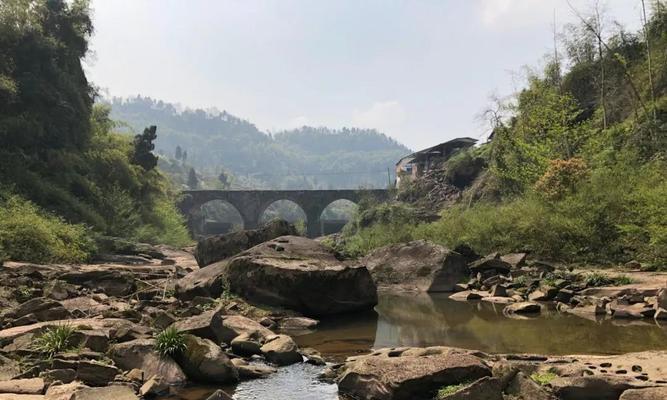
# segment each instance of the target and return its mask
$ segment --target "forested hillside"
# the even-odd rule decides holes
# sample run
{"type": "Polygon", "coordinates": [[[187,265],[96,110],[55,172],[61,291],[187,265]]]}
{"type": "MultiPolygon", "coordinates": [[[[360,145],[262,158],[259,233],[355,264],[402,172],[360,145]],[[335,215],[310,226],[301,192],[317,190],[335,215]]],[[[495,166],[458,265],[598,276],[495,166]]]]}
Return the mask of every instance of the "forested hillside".
{"type": "Polygon", "coordinates": [[[156,169],[157,159],[152,153],[154,130],[141,128],[137,137],[114,133],[115,124],[109,117],[109,107],[94,104],[96,92],[86,78],[81,62],[88,50],[88,40],[93,30],[88,2],[56,0],[44,1],[8,0],[0,2],[0,261],[5,255],[17,260],[73,262],[87,260],[95,251],[95,238],[104,235],[120,236],[131,239],[176,244],[186,244],[189,239],[181,216],[175,209],[168,179],[156,169]]]}
{"type": "Polygon", "coordinates": [[[223,171],[231,172],[233,187],[300,189],[323,188],[351,188],[366,187],[385,188],[388,183],[387,168],[393,174],[394,163],[411,150],[375,130],[345,128],[340,130],[307,127],[276,133],[272,135],[259,131],[253,124],[225,112],[181,109],[175,105],[144,97],[110,100],[112,118],[127,123],[130,132],[139,132],[147,125],[154,124],[160,127],[155,149],[166,157],[174,157],[178,147],[186,153],[186,162],[194,167],[199,174],[215,178],[223,171]]]}
{"type": "Polygon", "coordinates": [[[507,100],[492,105],[487,113],[493,128],[493,136],[489,143],[456,156],[443,165],[441,174],[446,180],[481,159],[488,167],[464,192],[457,204],[441,211],[441,221],[421,224],[409,205],[399,204],[362,210],[356,224],[348,228],[347,251],[361,254],[383,244],[419,238],[429,239],[452,247],[464,243],[480,251],[529,251],[538,256],[556,260],[592,262],[624,262],[635,259],[655,268],[667,262],[667,6],[655,0],[648,10],[644,29],[634,33],[617,26],[614,32],[601,31],[597,17],[578,14],[581,23],[566,27],[543,71],[531,69],[523,89],[507,100]]]}

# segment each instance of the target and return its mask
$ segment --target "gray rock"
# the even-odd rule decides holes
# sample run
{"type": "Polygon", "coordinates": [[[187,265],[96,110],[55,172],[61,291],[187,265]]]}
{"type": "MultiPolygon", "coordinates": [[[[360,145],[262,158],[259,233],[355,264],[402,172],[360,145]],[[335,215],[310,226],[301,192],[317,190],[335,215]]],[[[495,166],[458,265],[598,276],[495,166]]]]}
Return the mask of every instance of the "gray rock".
{"type": "Polygon", "coordinates": [[[510,382],[505,391],[508,394],[518,397],[519,399],[532,400],[557,400],[554,396],[537,383],[528,377],[522,372],[518,372],[510,382]]]}
{"type": "Polygon", "coordinates": [[[629,378],[624,378],[612,376],[607,376],[603,377],[597,376],[587,376],[583,377],[562,377],[554,379],[550,383],[556,396],[561,400],[618,400],[620,396],[625,390],[633,388],[629,378]]]}
{"type": "Polygon", "coordinates": [[[118,368],[114,366],[91,361],[82,360],[77,363],[77,379],[91,386],[103,386],[113,381],[116,375],[120,372],[118,368]]]}
{"type": "Polygon", "coordinates": [[[511,270],[511,265],[508,263],[500,259],[497,253],[493,253],[483,258],[473,262],[469,264],[470,270],[474,273],[493,270],[499,273],[506,274],[511,270]]]}
{"type": "Polygon", "coordinates": [[[218,345],[212,341],[189,334],[185,336],[186,350],[173,356],[189,378],[195,381],[211,383],[225,383],[238,381],[238,372],[227,356],[218,345]]]}
{"type": "Polygon", "coordinates": [[[242,379],[251,379],[264,378],[272,374],[277,372],[277,369],[273,367],[267,365],[255,363],[250,363],[240,358],[235,358],[231,360],[231,361],[237,369],[239,373],[239,377],[242,379]]]}
{"type": "Polygon", "coordinates": [[[195,252],[195,257],[200,267],[204,267],[219,261],[236,255],[250,248],[281,236],[292,235],[298,235],[295,227],[287,222],[282,220],[277,220],[271,222],[263,227],[253,230],[245,230],[219,235],[210,236],[203,239],[198,242],[195,252]]]}
{"type": "Polygon", "coordinates": [[[32,378],[30,379],[17,379],[4,381],[0,381],[0,393],[23,394],[42,394],[44,390],[45,386],[44,380],[41,378],[32,378]]]}
{"type": "Polygon", "coordinates": [[[231,291],[252,302],[296,310],[308,316],[315,316],[369,309],[377,304],[377,293],[375,285],[368,270],[364,266],[349,265],[339,261],[331,249],[317,241],[295,236],[283,236],[272,241],[260,244],[229,260],[224,273],[231,291]]]}
{"type": "Polygon", "coordinates": [[[395,287],[403,289],[416,290],[428,292],[453,292],[457,284],[468,277],[469,273],[465,257],[442,246],[423,240],[386,246],[375,250],[365,257],[362,262],[369,270],[377,287],[395,287]]]}
{"type": "Polygon", "coordinates": [[[519,302],[517,303],[511,304],[505,307],[503,311],[506,314],[521,314],[538,313],[542,310],[539,304],[531,302],[519,302]]]}
{"type": "Polygon", "coordinates": [[[260,349],[262,353],[269,362],[279,365],[288,365],[304,361],[298,350],[298,347],[292,338],[286,335],[275,335],[272,337],[268,338],[265,344],[260,349]]]}
{"type": "Polygon", "coordinates": [[[501,385],[498,379],[487,376],[479,379],[452,394],[437,398],[439,400],[503,400],[502,390],[501,385]]]}
{"type": "Polygon", "coordinates": [[[424,349],[414,349],[419,351],[412,352],[408,350],[399,353],[379,350],[369,355],[350,358],[341,369],[338,381],[338,390],[340,395],[356,398],[391,400],[412,400],[418,398],[428,398],[443,386],[451,385],[480,378],[491,375],[489,368],[478,358],[465,353],[444,348],[439,351],[424,349]]]}
{"type": "Polygon", "coordinates": [[[93,388],[85,388],[75,391],[72,400],[139,400],[132,389],[126,386],[114,385],[112,386],[93,388]]]}
{"type": "Polygon", "coordinates": [[[218,389],[205,400],[233,400],[232,397],[222,390],[218,389]]]}
{"type": "Polygon", "coordinates": [[[153,339],[137,339],[132,341],[116,344],[109,349],[110,356],[117,366],[125,370],[140,369],[144,371],[147,376],[158,375],[163,377],[165,382],[170,385],[175,385],[184,384],[187,380],[185,375],[179,365],[172,359],[168,357],[162,357],[154,350],[155,342],[153,339]]]}
{"type": "Polygon", "coordinates": [[[640,389],[630,389],[623,392],[619,400],[663,400],[667,399],[667,386],[662,386],[660,387],[656,387],[640,389]]]}

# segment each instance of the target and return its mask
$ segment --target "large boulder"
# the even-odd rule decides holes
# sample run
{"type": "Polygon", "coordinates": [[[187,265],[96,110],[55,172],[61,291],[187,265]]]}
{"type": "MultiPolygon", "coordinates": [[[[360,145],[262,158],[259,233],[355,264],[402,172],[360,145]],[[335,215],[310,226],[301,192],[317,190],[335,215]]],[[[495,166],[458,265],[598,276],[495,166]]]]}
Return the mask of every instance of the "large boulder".
{"type": "Polygon", "coordinates": [[[124,370],[140,369],[144,371],[147,376],[160,375],[168,385],[175,385],[184,384],[187,380],[185,375],[179,365],[172,359],[168,357],[163,357],[154,350],[155,342],[153,339],[137,339],[132,341],[117,344],[111,347],[109,351],[110,356],[118,367],[124,370]]]}
{"type": "Polygon", "coordinates": [[[373,279],[378,287],[392,287],[400,289],[415,290],[429,292],[449,292],[454,291],[455,285],[466,279],[469,275],[469,271],[465,257],[442,246],[423,240],[419,240],[406,243],[394,244],[377,249],[365,257],[363,262],[372,275],[373,279]]]}
{"type": "Polygon", "coordinates": [[[201,239],[198,243],[195,252],[195,257],[200,267],[204,267],[216,262],[233,256],[259,244],[281,236],[298,234],[294,226],[283,220],[276,220],[258,229],[250,230],[245,230],[219,235],[212,236],[201,239]]]}
{"type": "Polygon", "coordinates": [[[220,383],[233,382],[237,381],[239,376],[236,368],[220,347],[210,340],[187,334],[189,335],[184,335],[186,347],[185,351],[174,356],[175,359],[185,372],[188,377],[194,381],[212,383],[220,383]]]}
{"type": "Polygon", "coordinates": [[[371,354],[347,359],[337,380],[340,395],[371,400],[410,400],[420,398],[431,398],[442,386],[455,385],[472,381],[491,375],[491,371],[479,358],[462,351],[452,349],[435,347],[436,348],[394,350],[390,349],[380,350],[371,354]]]}
{"type": "Polygon", "coordinates": [[[253,302],[296,310],[310,316],[317,316],[373,308],[377,303],[377,290],[369,271],[363,266],[345,264],[337,259],[330,248],[314,240],[295,236],[285,236],[260,244],[229,260],[224,271],[226,283],[231,291],[253,302]]]}

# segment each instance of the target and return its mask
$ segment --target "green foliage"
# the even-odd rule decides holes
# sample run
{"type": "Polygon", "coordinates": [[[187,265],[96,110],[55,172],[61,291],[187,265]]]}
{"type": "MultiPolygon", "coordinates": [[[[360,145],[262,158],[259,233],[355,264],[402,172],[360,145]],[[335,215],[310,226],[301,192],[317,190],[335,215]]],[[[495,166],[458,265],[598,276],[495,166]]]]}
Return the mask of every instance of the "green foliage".
{"type": "Polygon", "coordinates": [[[89,232],[84,226],[68,224],[59,217],[41,210],[34,204],[16,195],[9,195],[4,198],[0,198],[0,244],[9,259],[36,262],[82,262],[88,260],[95,250],[94,243],[90,237],[89,232]]]}
{"type": "Polygon", "coordinates": [[[534,381],[542,386],[548,385],[553,380],[558,377],[558,375],[552,372],[537,373],[537,372],[530,375],[530,378],[534,381]]]}
{"type": "Polygon", "coordinates": [[[50,327],[34,341],[34,347],[36,350],[45,354],[49,357],[53,357],[56,354],[73,348],[72,340],[72,336],[75,332],[75,329],[69,325],[57,325],[59,326],[50,327]]]}
{"type": "Polygon", "coordinates": [[[438,400],[446,398],[448,396],[452,395],[460,390],[465,388],[466,387],[471,383],[469,382],[466,382],[458,384],[444,386],[438,390],[435,400],[438,400]]]}
{"type": "Polygon", "coordinates": [[[165,357],[175,355],[184,351],[188,348],[186,346],[184,333],[180,332],[174,327],[168,327],[155,336],[155,349],[161,356],[165,357]]]}
{"type": "Polygon", "coordinates": [[[166,244],[179,247],[189,245],[192,241],[185,226],[185,219],[181,213],[176,209],[173,202],[166,199],[161,199],[154,202],[151,214],[148,218],[146,223],[138,227],[133,235],[138,241],[157,244],[166,244]]]}
{"type": "Polygon", "coordinates": [[[93,106],[94,90],[87,82],[81,63],[87,51],[87,42],[92,29],[87,0],[7,0],[0,3],[0,186],[9,187],[17,196],[4,198],[1,212],[7,215],[0,223],[4,251],[8,257],[43,262],[79,262],[90,258],[92,232],[135,239],[139,237],[184,244],[184,229],[172,205],[166,204],[173,201],[167,180],[154,167],[157,159],[151,152],[156,129],[150,128],[134,144],[127,136],[114,133],[116,124],[109,118],[109,107],[93,106]]]}
{"type": "Polygon", "coordinates": [[[584,275],[582,281],[584,283],[589,287],[612,286],[616,286],[627,285],[633,283],[633,280],[629,277],[625,275],[616,276],[612,276],[605,274],[597,272],[593,272],[584,275]]]}
{"type": "Polygon", "coordinates": [[[156,148],[153,142],[157,137],[157,127],[154,125],[144,129],[143,134],[135,136],[133,144],[134,144],[132,159],[132,163],[140,166],[147,171],[154,169],[157,165],[158,161],[158,157],[151,152],[156,148]]]}

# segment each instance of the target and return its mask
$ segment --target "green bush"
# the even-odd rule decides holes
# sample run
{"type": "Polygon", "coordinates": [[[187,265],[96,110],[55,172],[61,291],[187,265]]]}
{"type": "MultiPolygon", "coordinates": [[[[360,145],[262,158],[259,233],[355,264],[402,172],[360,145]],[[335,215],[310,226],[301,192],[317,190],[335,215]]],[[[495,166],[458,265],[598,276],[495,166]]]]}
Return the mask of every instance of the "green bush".
{"type": "Polygon", "coordinates": [[[185,226],[185,219],[181,213],[177,210],[173,202],[165,199],[157,200],[151,210],[151,216],[147,218],[150,222],[147,224],[139,226],[133,236],[136,240],[149,243],[158,244],[166,244],[179,247],[189,245],[192,241],[185,226]]]}
{"type": "Polygon", "coordinates": [[[173,327],[168,327],[155,336],[155,348],[158,353],[163,356],[171,356],[182,352],[186,350],[186,346],[184,334],[173,327]]]}
{"type": "Polygon", "coordinates": [[[95,251],[95,246],[88,230],[82,225],[68,224],[61,218],[41,210],[37,206],[17,195],[10,195],[0,198],[0,248],[4,249],[7,258],[17,260],[41,263],[48,262],[55,262],[72,263],[83,262],[89,259],[95,251]]]}

